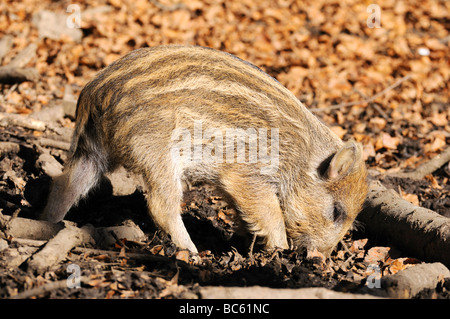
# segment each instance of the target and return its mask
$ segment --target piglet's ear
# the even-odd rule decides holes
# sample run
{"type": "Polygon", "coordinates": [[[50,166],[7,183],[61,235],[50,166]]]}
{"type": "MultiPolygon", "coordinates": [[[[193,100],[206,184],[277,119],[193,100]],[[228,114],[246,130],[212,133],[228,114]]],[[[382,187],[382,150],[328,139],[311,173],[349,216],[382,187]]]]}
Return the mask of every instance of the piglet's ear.
{"type": "Polygon", "coordinates": [[[362,160],[362,151],[360,146],[355,141],[349,140],[351,141],[346,142],[340,150],[338,150],[331,160],[328,169],[327,175],[329,179],[334,180],[342,178],[346,176],[352,172],[358,162],[362,160]]]}

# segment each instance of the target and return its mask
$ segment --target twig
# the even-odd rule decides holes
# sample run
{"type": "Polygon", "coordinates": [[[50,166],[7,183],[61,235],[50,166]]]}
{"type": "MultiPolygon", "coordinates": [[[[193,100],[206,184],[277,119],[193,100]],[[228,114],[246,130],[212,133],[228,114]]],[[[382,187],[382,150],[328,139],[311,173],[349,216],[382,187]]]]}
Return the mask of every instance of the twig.
{"type": "Polygon", "coordinates": [[[2,112],[1,114],[0,112],[0,126],[18,126],[29,129],[40,131],[45,131],[47,125],[43,122],[32,118],[31,117],[17,114],[10,113],[6,113],[2,112]]]}
{"type": "MultiPolygon", "coordinates": [[[[180,260],[165,256],[157,255],[153,255],[149,253],[134,253],[128,252],[126,258],[137,261],[152,262],[161,262],[168,263],[187,264],[180,260]]],[[[104,255],[109,256],[113,258],[124,258],[119,256],[120,252],[108,250],[95,249],[80,247],[75,247],[71,252],[85,254],[100,255],[104,255]]]]}
{"type": "MultiPolygon", "coordinates": [[[[67,279],[63,279],[65,280],[61,280],[53,282],[48,283],[38,287],[27,290],[24,291],[10,298],[11,299],[26,299],[31,297],[36,296],[49,292],[60,289],[68,288],[68,284],[67,279]]],[[[89,278],[84,276],[80,276],[80,282],[86,284],[89,282],[89,278]]]]}
{"type": "MultiPolygon", "coordinates": [[[[370,103],[369,105],[373,107],[384,119],[389,120],[389,116],[384,112],[378,104],[374,103],[370,103]]],[[[367,99],[369,98],[364,94],[355,88],[353,88],[354,91],[359,94],[362,98],[367,99]]]]}
{"type": "Polygon", "coordinates": [[[169,6],[162,3],[157,0],[150,0],[150,2],[160,9],[164,11],[174,11],[187,8],[185,4],[180,2],[180,3],[173,4],[169,6]]]}
{"type": "Polygon", "coordinates": [[[68,151],[70,148],[70,143],[63,141],[59,141],[54,139],[48,138],[41,138],[36,140],[36,144],[37,142],[40,146],[54,148],[63,150],[68,151]]]}
{"type": "Polygon", "coordinates": [[[40,247],[46,244],[48,242],[43,240],[38,240],[19,238],[14,238],[13,241],[14,242],[22,246],[36,247],[40,247]]]}
{"type": "Polygon", "coordinates": [[[344,248],[345,252],[346,252],[350,255],[352,255],[351,251],[349,249],[344,241],[345,240],[340,240],[340,243],[343,248],[344,248]]]}
{"type": "Polygon", "coordinates": [[[4,96],[2,97],[2,101],[5,101],[13,91],[15,91],[18,86],[18,83],[16,83],[12,85],[11,86],[4,96]]]}
{"type": "Polygon", "coordinates": [[[415,179],[413,180],[419,180],[432,173],[438,169],[446,163],[450,161],[450,147],[446,147],[448,148],[438,155],[427,162],[422,164],[412,171],[408,172],[403,172],[392,175],[396,177],[415,179]]]}
{"type": "Polygon", "coordinates": [[[129,249],[125,244],[124,242],[120,240],[116,233],[112,230],[109,232],[111,236],[115,239],[117,245],[118,245],[123,248],[128,249],[129,249]]]}
{"type": "Polygon", "coordinates": [[[312,112],[321,112],[353,106],[368,103],[374,102],[377,98],[385,94],[391,90],[397,87],[405,81],[411,78],[411,74],[409,74],[397,80],[394,84],[393,84],[376,94],[369,98],[363,100],[351,102],[347,102],[341,103],[327,107],[323,108],[315,108],[309,110],[312,112]]]}
{"type": "Polygon", "coordinates": [[[249,255],[252,259],[253,257],[253,251],[257,236],[256,234],[253,234],[253,238],[251,244],[249,248],[249,255]]]}

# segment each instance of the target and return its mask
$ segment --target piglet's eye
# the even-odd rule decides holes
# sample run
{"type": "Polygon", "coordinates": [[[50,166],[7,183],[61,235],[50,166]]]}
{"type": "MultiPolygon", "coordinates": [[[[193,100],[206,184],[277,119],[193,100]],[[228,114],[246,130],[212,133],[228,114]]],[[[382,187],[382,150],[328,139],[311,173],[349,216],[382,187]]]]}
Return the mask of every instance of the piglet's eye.
{"type": "Polygon", "coordinates": [[[338,203],[337,202],[334,206],[333,217],[333,221],[336,223],[340,223],[345,220],[346,216],[346,213],[342,206],[338,203]]]}

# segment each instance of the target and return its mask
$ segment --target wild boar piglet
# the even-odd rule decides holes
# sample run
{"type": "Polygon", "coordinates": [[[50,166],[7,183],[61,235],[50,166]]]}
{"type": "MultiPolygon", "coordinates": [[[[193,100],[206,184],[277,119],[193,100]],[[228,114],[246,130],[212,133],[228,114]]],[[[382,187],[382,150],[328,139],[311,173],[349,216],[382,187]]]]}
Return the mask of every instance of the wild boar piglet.
{"type": "Polygon", "coordinates": [[[68,210],[97,185],[101,176],[123,165],[128,170],[142,176],[150,215],[158,226],[170,235],[172,241],[180,248],[198,252],[182,221],[180,204],[182,200],[184,182],[203,181],[219,187],[227,194],[250,231],[263,239],[266,248],[288,248],[288,238],[299,248],[316,249],[328,255],[350,227],[361,209],[367,193],[366,170],[360,145],[353,141],[344,142],[319,120],[286,88],[259,68],[230,54],[197,46],[159,46],[132,51],[101,71],[82,90],[77,105],[76,124],[69,156],[62,175],[54,179],[42,219],[57,222],[63,219],[68,210]]]}

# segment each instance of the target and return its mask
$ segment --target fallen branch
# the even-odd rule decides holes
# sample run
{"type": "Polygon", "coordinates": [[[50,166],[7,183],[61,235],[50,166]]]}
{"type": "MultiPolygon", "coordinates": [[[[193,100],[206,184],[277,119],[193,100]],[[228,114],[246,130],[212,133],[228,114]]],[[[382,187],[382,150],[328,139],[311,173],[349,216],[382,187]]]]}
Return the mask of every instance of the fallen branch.
{"type": "Polygon", "coordinates": [[[56,265],[65,258],[68,252],[77,246],[94,241],[92,237],[93,230],[93,226],[85,226],[81,228],[69,226],[60,231],[56,236],[49,240],[45,246],[31,257],[27,262],[28,268],[37,272],[38,273],[43,273],[52,266],[56,265]]]}
{"type": "Polygon", "coordinates": [[[21,68],[6,66],[0,68],[0,83],[6,84],[10,84],[19,83],[27,81],[35,82],[38,78],[38,72],[33,68],[21,68]]]}
{"type": "Polygon", "coordinates": [[[310,109],[311,112],[315,112],[316,113],[321,112],[348,107],[364,104],[373,103],[376,99],[402,84],[405,81],[411,78],[411,75],[408,74],[398,80],[393,84],[376,94],[371,97],[367,98],[363,100],[351,102],[347,102],[341,103],[327,107],[321,108],[314,108],[310,109]]]}
{"type": "Polygon", "coordinates": [[[375,236],[383,238],[404,251],[424,261],[431,262],[441,262],[448,267],[450,266],[450,219],[440,215],[431,210],[416,206],[398,196],[394,191],[386,189],[380,182],[371,182],[365,208],[357,218],[364,223],[366,231],[375,236]]]}
{"type": "Polygon", "coordinates": [[[35,247],[39,248],[47,243],[47,241],[41,240],[28,239],[20,238],[14,238],[13,241],[14,242],[22,246],[35,247]]]}
{"type": "Polygon", "coordinates": [[[31,43],[20,52],[9,62],[8,67],[18,68],[22,68],[26,65],[33,59],[36,57],[37,44],[35,43],[31,43]]]}
{"type": "Polygon", "coordinates": [[[379,298],[374,296],[365,294],[359,294],[339,292],[320,287],[291,289],[292,288],[273,288],[257,286],[243,287],[206,286],[204,287],[200,287],[200,297],[203,299],[370,299],[379,298]]]}
{"type": "Polygon", "coordinates": [[[49,138],[39,138],[41,139],[36,139],[34,142],[38,144],[43,147],[47,147],[59,149],[67,151],[69,151],[70,147],[70,143],[49,138]]]}
{"type": "Polygon", "coordinates": [[[381,286],[386,293],[388,297],[406,299],[412,298],[418,294],[421,291],[425,289],[435,289],[438,283],[445,278],[450,278],[450,271],[442,263],[428,263],[430,264],[423,263],[403,270],[393,275],[382,277],[381,282],[381,286]]]}
{"type": "MultiPolygon", "coordinates": [[[[36,53],[37,45],[34,43],[32,43],[24,49],[6,66],[0,67],[0,83],[9,84],[20,83],[26,81],[35,81],[38,79],[39,75],[36,69],[32,68],[24,68],[26,64],[36,57],[36,53]]],[[[3,57],[12,46],[11,40],[5,37],[0,44],[0,61],[3,57]]]]}
{"type": "Polygon", "coordinates": [[[95,229],[95,234],[94,234],[96,242],[99,247],[106,247],[114,245],[118,240],[125,238],[130,241],[143,241],[146,237],[142,230],[138,226],[133,223],[131,226],[120,226],[100,227],[95,229]]]}
{"type": "MultiPolygon", "coordinates": [[[[76,223],[65,221],[55,224],[46,221],[17,217],[11,220],[11,217],[0,213],[0,229],[7,233],[7,235],[16,238],[36,240],[49,240],[56,236],[61,230],[70,226],[76,228],[76,223]]],[[[112,245],[116,242],[115,237],[109,232],[114,232],[115,236],[121,239],[125,238],[130,241],[143,241],[146,237],[142,230],[137,225],[130,221],[128,221],[127,225],[95,228],[91,235],[95,240],[97,245],[105,247],[112,245]]]]}
{"type": "Polygon", "coordinates": [[[18,153],[20,150],[20,145],[17,143],[12,142],[8,142],[0,141],[0,154],[13,153],[18,153]]]}
{"type": "Polygon", "coordinates": [[[11,236],[15,238],[23,238],[37,240],[48,240],[55,236],[60,230],[64,228],[64,224],[62,223],[54,224],[49,222],[18,217],[15,218],[10,222],[11,217],[0,213],[0,225],[1,229],[5,232],[7,236],[11,236]]]}
{"type": "Polygon", "coordinates": [[[412,171],[408,172],[403,172],[392,175],[396,177],[415,179],[413,180],[419,180],[432,173],[438,169],[446,163],[450,161],[450,147],[447,147],[447,149],[427,162],[422,164],[412,171]]]}
{"type": "Polygon", "coordinates": [[[3,248],[0,260],[0,265],[5,269],[11,269],[19,267],[22,264],[31,256],[37,251],[39,250],[39,247],[33,246],[21,245],[17,248],[11,247],[3,248]]]}
{"type": "Polygon", "coordinates": [[[38,158],[36,161],[36,167],[38,167],[47,175],[53,178],[62,174],[63,170],[63,166],[51,155],[48,153],[42,153],[38,158]]]}
{"type": "Polygon", "coordinates": [[[0,113],[0,126],[5,126],[3,127],[12,126],[18,126],[29,129],[40,131],[44,131],[46,128],[46,123],[43,122],[32,118],[28,116],[11,113],[0,113]]]}

